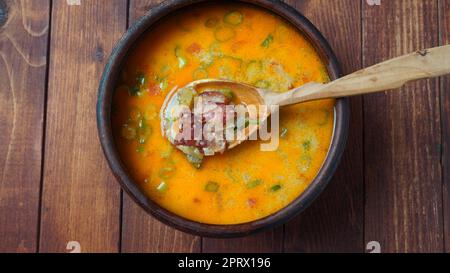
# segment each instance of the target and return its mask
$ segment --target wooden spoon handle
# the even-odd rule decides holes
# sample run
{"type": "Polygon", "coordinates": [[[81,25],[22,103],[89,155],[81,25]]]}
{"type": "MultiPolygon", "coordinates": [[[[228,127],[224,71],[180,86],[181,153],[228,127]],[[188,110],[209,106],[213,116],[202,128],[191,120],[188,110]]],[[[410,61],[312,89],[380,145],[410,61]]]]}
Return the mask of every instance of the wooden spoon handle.
{"type": "Polygon", "coordinates": [[[319,99],[344,97],[371,93],[398,88],[402,86],[409,81],[440,76],[450,73],[450,45],[446,45],[420,51],[380,63],[356,72],[334,81],[326,84],[313,84],[297,88],[280,96],[280,98],[272,101],[281,106],[319,99]]]}

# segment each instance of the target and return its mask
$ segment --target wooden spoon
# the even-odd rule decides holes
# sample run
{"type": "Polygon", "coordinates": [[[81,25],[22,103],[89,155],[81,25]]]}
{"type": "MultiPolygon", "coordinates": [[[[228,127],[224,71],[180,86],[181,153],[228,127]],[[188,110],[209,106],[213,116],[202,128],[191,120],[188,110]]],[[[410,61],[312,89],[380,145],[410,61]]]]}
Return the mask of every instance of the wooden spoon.
{"type": "MultiPolygon", "coordinates": [[[[344,77],[325,84],[317,83],[309,83],[284,93],[276,93],[270,90],[257,88],[249,85],[230,81],[209,79],[191,82],[188,86],[192,87],[197,90],[205,89],[226,88],[232,89],[234,95],[237,100],[246,105],[274,105],[285,106],[309,101],[332,98],[336,98],[359,95],[378,92],[398,88],[410,81],[421,79],[441,76],[446,74],[450,74],[450,45],[446,45],[420,51],[386,61],[350,74],[344,77]]],[[[241,143],[243,140],[237,140],[229,144],[228,149],[232,149],[241,143]]],[[[258,126],[251,126],[254,128],[246,131],[247,137],[254,133],[258,130],[258,126]]],[[[165,107],[171,99],[172,94],[167,97],[162,110],[163,112],[165,107]]]]}

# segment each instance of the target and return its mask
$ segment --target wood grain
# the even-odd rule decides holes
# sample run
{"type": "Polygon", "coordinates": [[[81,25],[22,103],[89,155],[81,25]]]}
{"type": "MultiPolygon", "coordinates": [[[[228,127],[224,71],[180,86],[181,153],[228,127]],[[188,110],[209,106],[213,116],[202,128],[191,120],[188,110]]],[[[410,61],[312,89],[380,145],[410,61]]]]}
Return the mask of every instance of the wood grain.
{"type": "Polygon", "coordinates": [[[0,252],[33,252],[37,250],[38,219],[42,148],[44,105],[45,97],[49,16],[50,0],[8,1],[0,0],[0,127],[0,252]]]}
{"type": "Polygon", "coordinates": [[[283,226],[275,229],[245,237],[241,238],[227,239],[219,239],[203,238],[202,250],[206,253],[277,253],[283,251],[283,226]]]}
{"type": "MultiPolygon", "coordinates": [[[[445,250],[450,253],[450,77],[448,76],[441,79],[441,106],[442,142],[443,140],[442,147],[443,195],[443,206],[445,250]]],[[[450,0],[440,0],[439,14],[440,20],[441,42],[443,45],[450,44],[450,0]]]]}
{"type": "MultiPolygon", "coordinates": [[[[291,222],[286,225],[285,234],[285,252],[363,252],[363,171],[362,101],[361,97],[351,98],[351,117],[348,144],[341,163],[334,177],[325,191],[307,210],[291,222]]],[[[361,68],[361,27],[360,22],[361,6],[358,1],[348,0],[330,1],[322,0],[318,1],[286,1],[295,6],[315,24],[328,40],[342,65],[344,74],[348,74],[361,68]]]]}
{"type": "MultiPolygon", "coordinates": [[[[122,230],[122,252],[200,252],[201,242],[200,237],[190,235],[180,232],[161,223],[149,215],[142,209],[136,205],[130,197],[125,194],[123,195],[122,230]]],[[[130,0],[129,21],[131,24],[147,12],[148,10],[162,1],[158,0],[130,0]]]]}
{"type": "Polygon", "coordinates": [[[68,241],[76,241],[80,243],[82,252],[118,252],[119,239],[120,205],[119,187],[111,174],[103,155],[97,136],[95,109],[98,84],[106,59],[115,43],[126,29],[127,3],[121,0],[109,0],[107,5],[104,1],[82,0],[80,5],[69,6],[66,1],[53,1],[51,37],[51,52],[49,81],[44,171],[40,251],[45,252],[65,252],[68,241]]]}
{"type": "Polygon", "coordinates": [[[160,222],[145,212],[142,208],[138,207],[130,197],[124,194],[123,204],[122,237],[122,252],[131,253],[143,252],[162,253],[170,252],[171,253],[183,253],[200,252],[201,241],[200,237],[190,235],[176,230],[160,222]]]}
{"type": "MultiPolygon", "coordinates": [[[[365,241],[379,241],[383,252],[443,252],[442,209],[441,158],[440,147],[441,141],[438,79],[411,83],[400,91],[364,96],[365,162],[366,202],[365,213],[365,241]]],[[[380,6],[363,5],[363,38],[364,66],[368,66],[380,61],[424,48],[436,46],[438,42],[438,13],[437,0],[399,0],[397,1],[383,1],[380,6]]]]}

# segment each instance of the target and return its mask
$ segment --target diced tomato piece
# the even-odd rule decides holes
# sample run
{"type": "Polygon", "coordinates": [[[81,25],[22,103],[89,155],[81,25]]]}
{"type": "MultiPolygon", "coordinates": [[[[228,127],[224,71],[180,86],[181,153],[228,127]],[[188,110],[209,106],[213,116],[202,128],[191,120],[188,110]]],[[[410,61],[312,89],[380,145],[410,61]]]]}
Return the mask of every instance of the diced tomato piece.
{"type": "Polygon", "coordinates": [[[198,43],[195,42],[191,44],[187,49],[188,52],[192,54],[196,54],[201,53],[199,52],[203,49],[202,48],[198,43]]]}
{"type": "Polygon", "coordinates": [[[254,208],[256,205],[257,204],[257,200],[254,198],[250,198],[247,200],[247,205],[248,203],[249,207],[254,208]]]}
{"type": "Polygon", "coordinates": [[[147,90],[149,94],[154,95],[159,95],[161,92],[161,88],[160,90],[159,86],[155,85],[149,85],[147,90]]]}
{"type": "Polygon", "coordinates": [[[241,41],[238,41],[232,44],[231,47],[232,51],[235,53],[247,43],[247,42],[243,40],[239,40],[241,41]]]}

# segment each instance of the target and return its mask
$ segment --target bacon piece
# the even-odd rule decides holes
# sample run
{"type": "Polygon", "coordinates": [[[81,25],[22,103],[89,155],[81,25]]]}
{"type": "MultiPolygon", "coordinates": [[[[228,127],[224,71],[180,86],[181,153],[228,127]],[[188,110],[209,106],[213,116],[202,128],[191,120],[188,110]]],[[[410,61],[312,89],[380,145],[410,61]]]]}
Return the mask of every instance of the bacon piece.
{"type": "Polygon", "coordinates": [[[177,147],[178,145],[194,147],[198,148],[201,153],[205,154],[206,147],[208,149],[208,154],[212,152],[209,150],[218,151],[225,150],[227,146],[226,139],[226,131],[227,121],[235,120],[236,112],[232,104],[226,104],[230,101],[223,93],[215,91],[208,91],[200,94],[196,100],[193,113],[187,114],[185,113],[180,116],[180,129],[179,134],[175,139],[174,143],[177,147]],[[220,129],[209,126],[214,126],[216,121],[222,122],[222,128],[219,132],[213,131],[220,129]],[[202,128],[198,131],[203,135],[195,136],[195,128],[202,128]],[[206,127],[214,130],[210,132],[204,131],[206,127]],[[221,137],[216,134],[218,133],[223,135],[221,137]]]}

